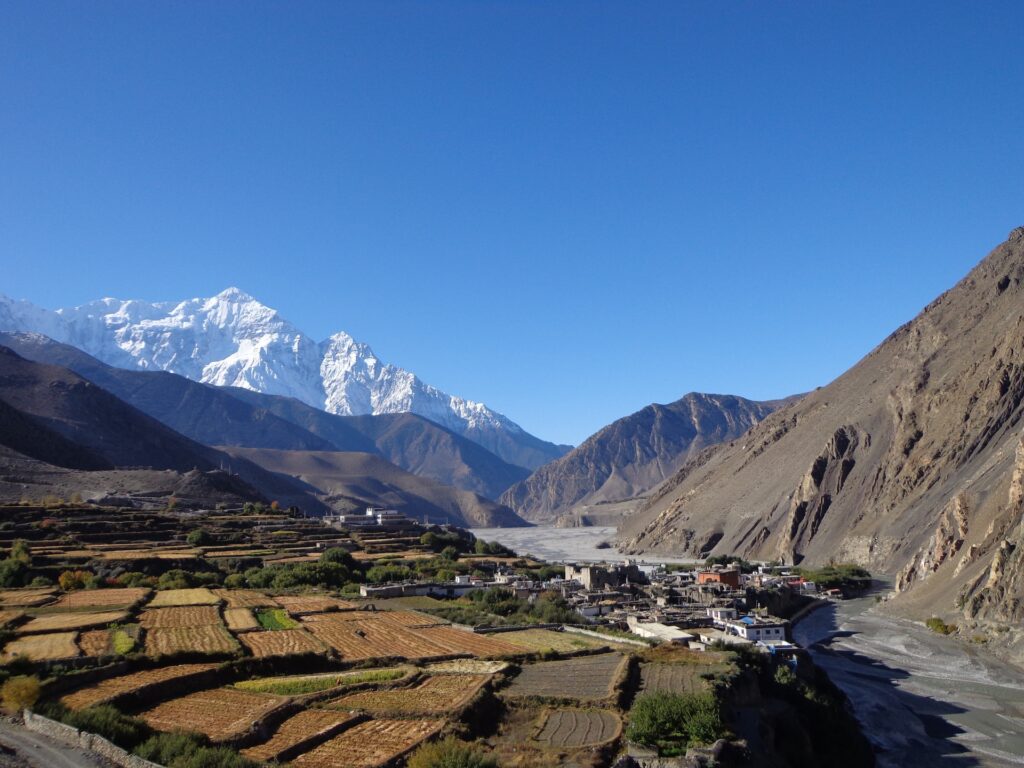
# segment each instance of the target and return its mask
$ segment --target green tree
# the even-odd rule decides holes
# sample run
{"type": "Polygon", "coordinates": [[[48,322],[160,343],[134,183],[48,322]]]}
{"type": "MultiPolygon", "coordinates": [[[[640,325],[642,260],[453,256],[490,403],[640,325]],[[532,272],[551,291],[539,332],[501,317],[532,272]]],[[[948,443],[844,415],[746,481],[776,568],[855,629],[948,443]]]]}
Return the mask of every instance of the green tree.
{"type": "Polygon", "coordinates": [[[215,537],[208,531],[201,528],[190,531],[186,538],[187,543],[192,546],[208,546],[215,543],[215,537]]]}
{"type": "Polygon", "coordinates": [[[669,756],[683,754],[688,744],[710,744],[725,734],[719,703],[714,695],[706,692],[682,694],[659,692],[639,696],[631,709],[627,736],[630,740],[653,747],[657,747],[662,755],[669,756]]]}
{"type": "Polygon", "coordinates": [[[334,547],[326,550],[322,553],[319,559],[321,563],[331,563],[344,566],[350,570],[354,570],[358,565],[350,552],[340,547],[334,547]]]}

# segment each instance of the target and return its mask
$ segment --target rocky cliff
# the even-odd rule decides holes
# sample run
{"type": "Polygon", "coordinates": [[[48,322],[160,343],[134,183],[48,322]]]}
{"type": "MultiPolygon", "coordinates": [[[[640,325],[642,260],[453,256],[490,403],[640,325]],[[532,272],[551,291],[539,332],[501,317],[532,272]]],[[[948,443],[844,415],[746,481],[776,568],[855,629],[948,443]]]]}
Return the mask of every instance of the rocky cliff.
{"type": "Polygon", "coordinates": [[[750,557],[821,563],[831,560],[853,560],[898,576],[902,604],[919,613],[952,610],[957,603],[974,616],[1007,619],[1020,615],[1024,568],[1024,534],[1020,525],[1024,467],[1019,449],[1024,411],[1024,228],[1017,229],[962,280],[835,381],[766,418],[741,439],[698,454],[657,489],[645,505],[620,531],[626,552],[659,551],[680,554],[736,553],[750,557]]]}

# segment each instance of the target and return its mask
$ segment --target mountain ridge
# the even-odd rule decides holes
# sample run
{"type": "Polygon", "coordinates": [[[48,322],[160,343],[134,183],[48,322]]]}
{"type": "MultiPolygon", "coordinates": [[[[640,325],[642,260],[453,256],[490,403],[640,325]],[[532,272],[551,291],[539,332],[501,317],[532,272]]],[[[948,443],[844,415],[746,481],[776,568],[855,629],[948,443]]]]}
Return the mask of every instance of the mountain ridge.
{"type": "Polygon", "coordinates": [[[415,374],[380,360],[369,347],[341,331],[317,343],[275,311],[237,288],[229,288],[212,297],[155,303],[107,298],[51,312],[29,303],[0,295],[0,330],[39,333],[82,350],[111,365],[128,369],[163,370],[216,386],[233,386],[269,394],[289,396],[338,416],[414,412],[482,444],[507,462],[532,469],[562,454],[566,449],[530,435],[508,418],[481,403],[448,394],[423,382],[415,374]]]}

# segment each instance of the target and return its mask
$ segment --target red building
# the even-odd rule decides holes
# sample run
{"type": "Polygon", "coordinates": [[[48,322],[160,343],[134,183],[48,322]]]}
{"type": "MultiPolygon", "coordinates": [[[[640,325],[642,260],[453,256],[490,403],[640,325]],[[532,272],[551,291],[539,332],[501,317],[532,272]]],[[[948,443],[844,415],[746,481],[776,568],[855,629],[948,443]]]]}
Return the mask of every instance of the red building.
{"type": "Polygon", "coordinates": [[[740,572],[738,568],[725,568],[727,569],[698,571],[697,576],[697,584],[721,584],[729,586],[736,589],[740,588],[740,572]]]}

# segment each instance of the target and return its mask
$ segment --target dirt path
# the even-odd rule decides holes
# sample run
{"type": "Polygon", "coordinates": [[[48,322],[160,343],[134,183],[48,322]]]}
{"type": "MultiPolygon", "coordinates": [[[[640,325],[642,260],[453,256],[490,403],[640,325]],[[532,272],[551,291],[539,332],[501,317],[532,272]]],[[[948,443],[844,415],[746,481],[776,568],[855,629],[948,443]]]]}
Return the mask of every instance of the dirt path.
{"type": "Polygon", "coordinates": [[[18,723],[7,718],[0,718],[0,747],[16,752],[16,757],[12,757],[9,752],[0,756],[0,766],[12,766],[26,765],[35,768],[108,768],[109,763],[83,749],[68,746],[37,733],[28,730],[18,723]]]}

